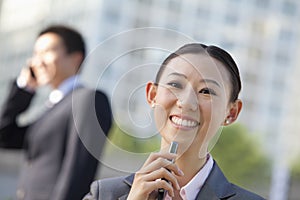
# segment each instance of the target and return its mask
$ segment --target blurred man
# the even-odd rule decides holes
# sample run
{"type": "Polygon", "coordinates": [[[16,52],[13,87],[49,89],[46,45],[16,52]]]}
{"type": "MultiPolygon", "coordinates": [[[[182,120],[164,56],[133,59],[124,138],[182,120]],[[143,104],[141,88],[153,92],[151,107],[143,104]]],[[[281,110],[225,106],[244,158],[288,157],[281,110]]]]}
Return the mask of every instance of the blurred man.
{"type": "Polygon", "coordinates": [[[32,200],[80,200],[89,190],[89,185],[93,181],[96,171],[100,154],[107,134],[111,126],[111,109],[107,98],[104,93],[86,88],[77,80],[81,65],[85,57],[85,46],[82,36],[76,31],[71,28],[63,26],[51,26],[40,32],[34,46],[33,56],[28,63],[27,67],[23,68],[18,78],[13,83],[8,97],[4,104],[0,118],[0,148],[24,149],[25,153],[25,162],[21,174],[17,192],[17,199],[32,200]],[[37,88],[44,85],[50,85],[53,89],[49,96],[47,104],[48,109],[41,117],[31,124],[20,127],[17,122],[17,117],[28,108],[37,88]],[[92,138],[95,134],[99,136],[100,140],[92,138]],[[93,156],[87,149],[93,149],[93,156]]]}

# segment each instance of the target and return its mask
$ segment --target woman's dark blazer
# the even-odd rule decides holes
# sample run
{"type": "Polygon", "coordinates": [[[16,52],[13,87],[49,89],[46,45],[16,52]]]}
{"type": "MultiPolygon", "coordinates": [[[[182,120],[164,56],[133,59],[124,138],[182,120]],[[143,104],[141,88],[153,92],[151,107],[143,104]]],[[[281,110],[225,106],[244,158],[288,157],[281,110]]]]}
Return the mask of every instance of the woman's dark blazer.
{"type": "MultiPolygon", "coordinates": [[[[204,184],[201,190],[197,195],[196,200],[250,200],[263,200],[265,199],[257,195],[239,187],[227,181],[227,180],[216,163],[216,161],[211,172],[204,184]]],[[[129,176],[125,177],[121,177],[99,180],[92,183],[90,193],[85,196],[84,200],[126,200],[132,184],[134,177],[134,173],[129,176]]]]}

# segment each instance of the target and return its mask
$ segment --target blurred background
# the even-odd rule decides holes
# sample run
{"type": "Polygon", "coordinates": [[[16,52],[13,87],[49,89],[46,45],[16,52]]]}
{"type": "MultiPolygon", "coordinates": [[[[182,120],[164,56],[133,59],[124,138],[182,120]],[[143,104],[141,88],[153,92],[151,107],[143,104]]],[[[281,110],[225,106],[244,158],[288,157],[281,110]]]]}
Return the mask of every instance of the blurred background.
{"type": "MultiPolygon", "coordinates": [[[[11,80],[16,77],[28,58],[32,55],[32,48],[38,32],[43,28],[51,24],[62,23],[74,27],[84,35],[89,53],[82,74],[82,80],[92,87],[103,89],[110,98],[113,108],[115,124],[111,131],[110,138],[97,177],[102,178],[133,172],[140,167],[149,152],[159,150],[159,136],[154,131],[150,110],[145,102],[144,89],[147,80],[152,80],[159,65],[167,54],[187,42],[198,42],[220,46],[230,52],[240,68],[243,86],[241,97],[244,103],[243,110],[237,123],[223,130],[219,140],[212,151],[214,157],[230,180],[271,200],[297,200],[300,195],[300,147],[299,143],[300,133],[300,91],[297,87],[300,83],[300,24],[300,1],[296,0],[167,0],[106,0],[64,0],[0,0],[0,106],[6,97],[11,80]]],[[[0,149],[0,199],[11,199],[15,192],[20,165],[22,161],[22,153],[10,150],[0,149]]],[[[39,91],[30,110],[20,118],[20,123],[25,123],[35,118],[39,114],[41,104],[47,97],[48,88],[44,88],[39,91]]]]}

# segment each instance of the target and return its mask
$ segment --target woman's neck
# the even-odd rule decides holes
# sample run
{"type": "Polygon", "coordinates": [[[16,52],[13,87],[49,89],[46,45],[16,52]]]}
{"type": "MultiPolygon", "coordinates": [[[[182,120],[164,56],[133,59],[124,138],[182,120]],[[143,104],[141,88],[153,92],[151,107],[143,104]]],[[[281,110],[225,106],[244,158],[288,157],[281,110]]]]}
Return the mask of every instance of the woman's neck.
{"type": "Polygon", "coordinates": [[[179,182],[180,187],[181,187],[187,184],[203,167],[206,164],[207,158],[206,156],[202,158],[195,158],[195,154],[194,154],[187,151],[179,157],[176,161],[177,166],[183,171],[184,175],[183,177],[179,177],[179,175],[177,178],[179,182]]]}

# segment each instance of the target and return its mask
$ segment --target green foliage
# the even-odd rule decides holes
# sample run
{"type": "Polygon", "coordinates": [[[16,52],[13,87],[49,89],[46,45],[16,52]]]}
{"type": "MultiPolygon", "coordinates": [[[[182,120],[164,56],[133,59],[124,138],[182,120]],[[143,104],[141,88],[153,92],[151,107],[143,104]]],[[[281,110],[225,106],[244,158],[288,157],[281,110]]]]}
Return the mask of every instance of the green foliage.
{"type": "Polygon", "coordinates": [[[122,149],[126,151],[137,153],[147,153],[159,150],[160,146],[160,136],[157,135],[150,138],[143,139],[141,138],[137,138],[130,135],[123,131],[114,123],[111,129],[109,136],[110,141],[115,145],[122,149]]]}
{"type": "Polygon", "coordinates": [[[266,156],[262,153],[261,148],[259,141],[250,134],[248,132],[245,127],[239,124],[235,124],[227,127],[222,130],[222,133],[217,143],[211,153],[217,162],[224,172],[227,178],[234,183],[244,187],[250,188],[254,186],[255,184],[265,182],[270,175],[270,163],[266,156]]]}
{"type": "Polygon", "coordinates": [[[292,164],[291,171],[291,176],[295,179],[300,180],[300,161],[298,160],[297,160],[292,164]]]}

